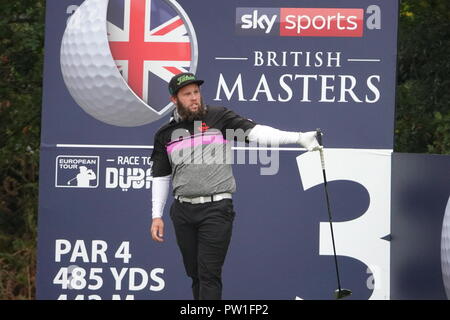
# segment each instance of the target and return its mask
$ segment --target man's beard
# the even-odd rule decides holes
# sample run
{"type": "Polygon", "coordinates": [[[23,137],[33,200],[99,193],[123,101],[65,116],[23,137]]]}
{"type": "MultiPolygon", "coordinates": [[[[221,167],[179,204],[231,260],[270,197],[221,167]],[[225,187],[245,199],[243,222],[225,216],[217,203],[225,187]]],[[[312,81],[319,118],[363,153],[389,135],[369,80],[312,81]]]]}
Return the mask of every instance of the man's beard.
{"type": "Polygon", "coordinates": [[[177,111],[181,118],[185,121],[189,121],[202,120],[202,119],[206,113],[207,112],[202,97],[200,101],[200,106],[198,107],[196,111],[192,111],[186,106],[179,101],[177,101],[177,111]]]}

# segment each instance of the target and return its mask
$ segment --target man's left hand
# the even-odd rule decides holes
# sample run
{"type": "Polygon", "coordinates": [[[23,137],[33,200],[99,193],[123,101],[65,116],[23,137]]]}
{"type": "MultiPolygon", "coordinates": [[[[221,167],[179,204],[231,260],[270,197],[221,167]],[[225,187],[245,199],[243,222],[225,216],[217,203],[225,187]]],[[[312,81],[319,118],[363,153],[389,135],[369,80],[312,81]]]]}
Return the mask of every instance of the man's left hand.
{"type": "Polygon", "coordinates": [[[309,151],[317,151],[323,149],[323,146],[320,146],[318,141],[317,138],[317,132],[315,131],[311,131],[307,132],[300,132],[299,135],[299,141],[298,139],[299,144],[305,148],[309,151]]]}

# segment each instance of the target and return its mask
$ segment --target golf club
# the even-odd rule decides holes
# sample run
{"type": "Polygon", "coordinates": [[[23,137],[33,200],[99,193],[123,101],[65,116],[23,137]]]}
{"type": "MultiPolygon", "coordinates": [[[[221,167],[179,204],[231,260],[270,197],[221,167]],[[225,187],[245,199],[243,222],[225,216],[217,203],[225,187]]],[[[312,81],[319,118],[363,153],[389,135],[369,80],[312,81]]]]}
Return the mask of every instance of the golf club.
{"type": "Polygon", "coordinates": [[[77,179],[77,177],[75,177],[73,178],[66,183],[69,185],[70,185],[73,180],[77,179]]]}
{"type": "MultiPolygon", "coordinates": [[[[327,187],[327,183],[324,157],[323,148],[319,149],[320,154],[321,162],[324,184],[326,199],[328,212],[329,222],[331,233],[334,257],[337,279],[338,289],[336,289],[334,293],[336,299],[341,299],[351,295],[352,291],[348,289],[341,288],[340,278],[337,259],[334,236],[332,221],[331,211],[330,207],[328,191],[327,187]]],[[[322,133],[319,127],[316,131],[316,137],[318,142],[320,146],[323,146],[322,141],[322,133]]]]}

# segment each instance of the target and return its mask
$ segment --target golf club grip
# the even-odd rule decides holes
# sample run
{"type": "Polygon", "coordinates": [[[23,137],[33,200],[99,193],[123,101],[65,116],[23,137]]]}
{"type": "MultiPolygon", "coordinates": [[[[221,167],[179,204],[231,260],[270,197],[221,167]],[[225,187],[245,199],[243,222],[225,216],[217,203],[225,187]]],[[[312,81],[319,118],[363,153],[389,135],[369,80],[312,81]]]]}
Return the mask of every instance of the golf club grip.
{"type": "MultiPolygon", "coordinates": [[[[316,138],[320,146],[323,146],[322,141],[322,135],[323,135],[320,128],[317,128],[316,131],[316,138]]],[[[322,170],[325,170],[325,163],[324,158],[323,149],[319,149],[321,161],[322,170]]]]}
{"type": "Polygon", "coordinates": [[[323,146],[322,141],[322,133],[320,128],[317,128],[316,131],[316,138],[320,146],[323,146]]]}
{"type": "Polygon", "coordinates": [[[325,165],[324,156],[323,149],[321,149],[319,150],[321,161],[322,170],[325,170],[325,165]]]}

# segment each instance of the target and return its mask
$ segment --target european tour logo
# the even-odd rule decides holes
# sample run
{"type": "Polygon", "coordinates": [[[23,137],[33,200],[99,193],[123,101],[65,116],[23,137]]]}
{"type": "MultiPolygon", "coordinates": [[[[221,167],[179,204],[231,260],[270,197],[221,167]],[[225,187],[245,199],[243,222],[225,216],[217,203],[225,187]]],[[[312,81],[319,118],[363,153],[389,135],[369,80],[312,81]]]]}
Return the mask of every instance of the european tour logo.
{"type": "Polygon", "coordinates": [[[56,158],[55,181],[55,187],[60,188],[97,188],[99,179],[99,156],[86,156],[64,155],[60,155],[56,158]]]}
{"type": "MultiPolygon", "coordinates": [[[[364,9],[360,8],[236,8],[236,30],[237,34],[246,35],[274,35],[294,37],[362,37],[364,28],[364,9]]],[[[381,14],[380,9],[377,5],[372,5],[367,8],[366,26],[369,30],[376,29],[381,29],[381,14]]]]}

